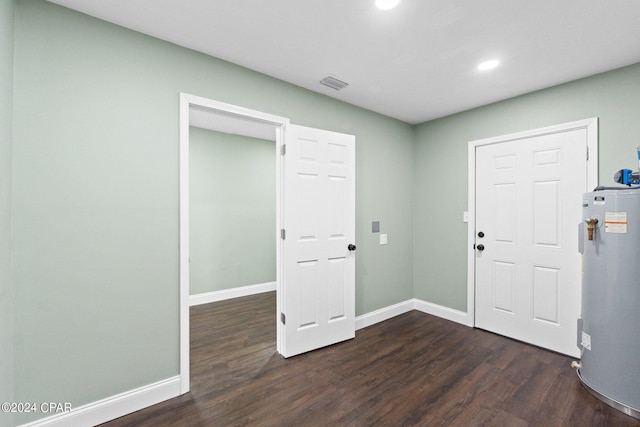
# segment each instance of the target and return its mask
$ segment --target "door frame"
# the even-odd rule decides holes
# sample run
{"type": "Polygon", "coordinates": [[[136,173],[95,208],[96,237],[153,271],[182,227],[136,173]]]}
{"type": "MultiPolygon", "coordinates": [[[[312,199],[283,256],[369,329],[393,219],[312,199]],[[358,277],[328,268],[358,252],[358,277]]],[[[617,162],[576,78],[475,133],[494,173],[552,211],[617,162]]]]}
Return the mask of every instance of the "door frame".
{"type": "Polygon", "coordinates": [[[592,118],[545,127],[493,137],[468,142],[468,206],[469,218],[467,238],[467,325],[471,327],[475,326],[476,259],[474,246],[476,227],[476,148],[483,146],[527,139],[534,137],[585,129],[587,136],[587,154],[585,160],[587,164],[587,188],[595,188],[598,184],[598,117],[592,118]]]}
{"type": "MultiPolygon", "coordinates": [[[[189,343],[190,339],[189,298],[189,280],[190,276],[189,255],[189,142],[190,112],[193,107],[209,110],[213,113],[275,126],[276,134],[275,154],[276,160],[276,279],[277,283],[276,292],[281,292],[281,284],[282,246],[279,236],[282,219],[283,197],[282,160],[280,154],[281,147],[284,142],[284,129],[290,123],[290,119],[205,98],[184,93],[180,93],[179,124],[179,348],[179,358],[180,394],[187,393],[190,389],[190,354],[189,343]]],[[[277,327],[277,347],[280,352],[281,330],[277,327]]],[[[280,309],[280,299],[277,297],[277,308],[273,321],[277,323],[277,314],[280,309]]]]}

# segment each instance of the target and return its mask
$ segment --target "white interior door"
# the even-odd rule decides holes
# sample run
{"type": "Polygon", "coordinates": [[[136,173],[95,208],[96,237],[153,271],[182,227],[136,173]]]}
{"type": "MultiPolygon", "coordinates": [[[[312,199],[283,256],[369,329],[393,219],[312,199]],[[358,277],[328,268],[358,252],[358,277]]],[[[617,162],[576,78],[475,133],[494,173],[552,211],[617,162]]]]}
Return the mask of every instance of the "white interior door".
{"type": "Polygon", "coordinates": [[[578,129],[476,147],[476,200],[475,223],[476,265],[475,326],[565,354],[580,357],[576,342],[577,320],[580,314],[581,300],[581,258],[578,252],[578,225],[581,220],[582,193],[587,191],[587,130],[578,129]]]}
{"type": "Polygon", "coordinates": [[[355,251],[349,249],[349,245],[355,244],[355,136],[293,125],[288,125],[285,130],[286,151],[282,159],[284,183],[283,200],[283,237],[282,262],[283,268],[280,288],[281,338],[280,353],[288,357],[355,337],[355,251]]]}

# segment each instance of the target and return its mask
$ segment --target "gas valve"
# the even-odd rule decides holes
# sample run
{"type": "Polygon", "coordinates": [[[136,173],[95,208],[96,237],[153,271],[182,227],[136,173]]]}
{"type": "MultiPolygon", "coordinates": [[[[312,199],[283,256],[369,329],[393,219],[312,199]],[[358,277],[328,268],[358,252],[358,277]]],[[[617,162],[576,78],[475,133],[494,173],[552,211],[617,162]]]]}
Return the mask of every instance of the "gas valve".
{"type": "Polygon", "coordinates": [[[588,240],[591,241],[593,240],[596,224],[598,223],[598,219],[596,218],[586,218],[585,221],[587,225],[588,235],[588,240]]]}

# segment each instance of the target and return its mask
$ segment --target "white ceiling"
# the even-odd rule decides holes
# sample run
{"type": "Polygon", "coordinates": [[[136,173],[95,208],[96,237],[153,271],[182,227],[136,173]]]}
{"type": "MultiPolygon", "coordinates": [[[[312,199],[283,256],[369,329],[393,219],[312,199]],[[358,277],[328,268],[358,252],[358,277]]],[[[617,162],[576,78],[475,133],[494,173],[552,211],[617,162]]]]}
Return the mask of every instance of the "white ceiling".
{"type": "Polygon", "coordinates": [[[402,0],[397,8],[387,11],[377,10],[371,0],[49,0],[88,14],[237,64],[335,98],[414,124],[627,65],[640,62],[640,0],[402,0]],[[330,74],[350,84],[340,92],[322,85],[318,81],[330,74]],[[478,63],[493,58],[501,60],[501,67],[483,73],[475,69],[478,63]]]}

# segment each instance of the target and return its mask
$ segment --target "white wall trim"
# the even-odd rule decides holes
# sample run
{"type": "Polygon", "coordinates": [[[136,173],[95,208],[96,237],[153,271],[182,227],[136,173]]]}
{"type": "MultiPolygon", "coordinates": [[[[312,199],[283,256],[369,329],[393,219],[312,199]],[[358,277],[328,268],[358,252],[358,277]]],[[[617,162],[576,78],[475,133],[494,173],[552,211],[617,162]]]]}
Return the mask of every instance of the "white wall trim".
{"type": "Polygon", "coordinates": [[[22,427],[55,427],[78,426],[93,426],[131,413],[169,399],[179,396],[181,392],[179,375],[158,382],[129,391],[72,409],[68,412],[50,416],[21,426],[22,427]]]}
{"type": "Polygon", "coordinates": [[[210,303],[235,298],[253,295],[277,290],[276,289],[276,281],[271,282],[245,286],[209,292],[191,295],[189,297],[189,305],[192,306],[210,303]]]}
{"type": "Polygon", "coordinates": [[[411,299],[406,301],[382,308],[366,314],[356,317],[356,330],[362,329],[387,320],[410,311],[415,310],[461,324],[469,326],[468,317],[468,313],[422,300],[418,299],[411,299]]]}
{"type": "Polygon", "coordinates": [[[356,329],[357,330],[379,323],[410,311],[414,309],[413,300],[408,300],[403,302],[379,309],[369,313],[356,317],[355,321],[356,329]]]}
{"type": "Polygon", "coordinates": [[[414,299],[413,302],[416,310],[429,314],[457,323],[469,326],[468,313],[422,300],[418,299],[414,299]]]}
{"type": "Polygon", "coordinates": [[[590,191],[598,185],[598,117],[593,117],[587,119],[571,122],[494,137],[472,141],[468,142],[468,207],[469,217],[467,245],[467,326],[475,326],[475,252],[474,248],[476,223],[475,212],[476,207],[475,198],[476,183],[475,179],[476,171],[476,149],[481,146],[525,139],[533,137],[582,129],[586,130],[588,155],[587,166],[587,187],[584,191],[590,191]]]}

